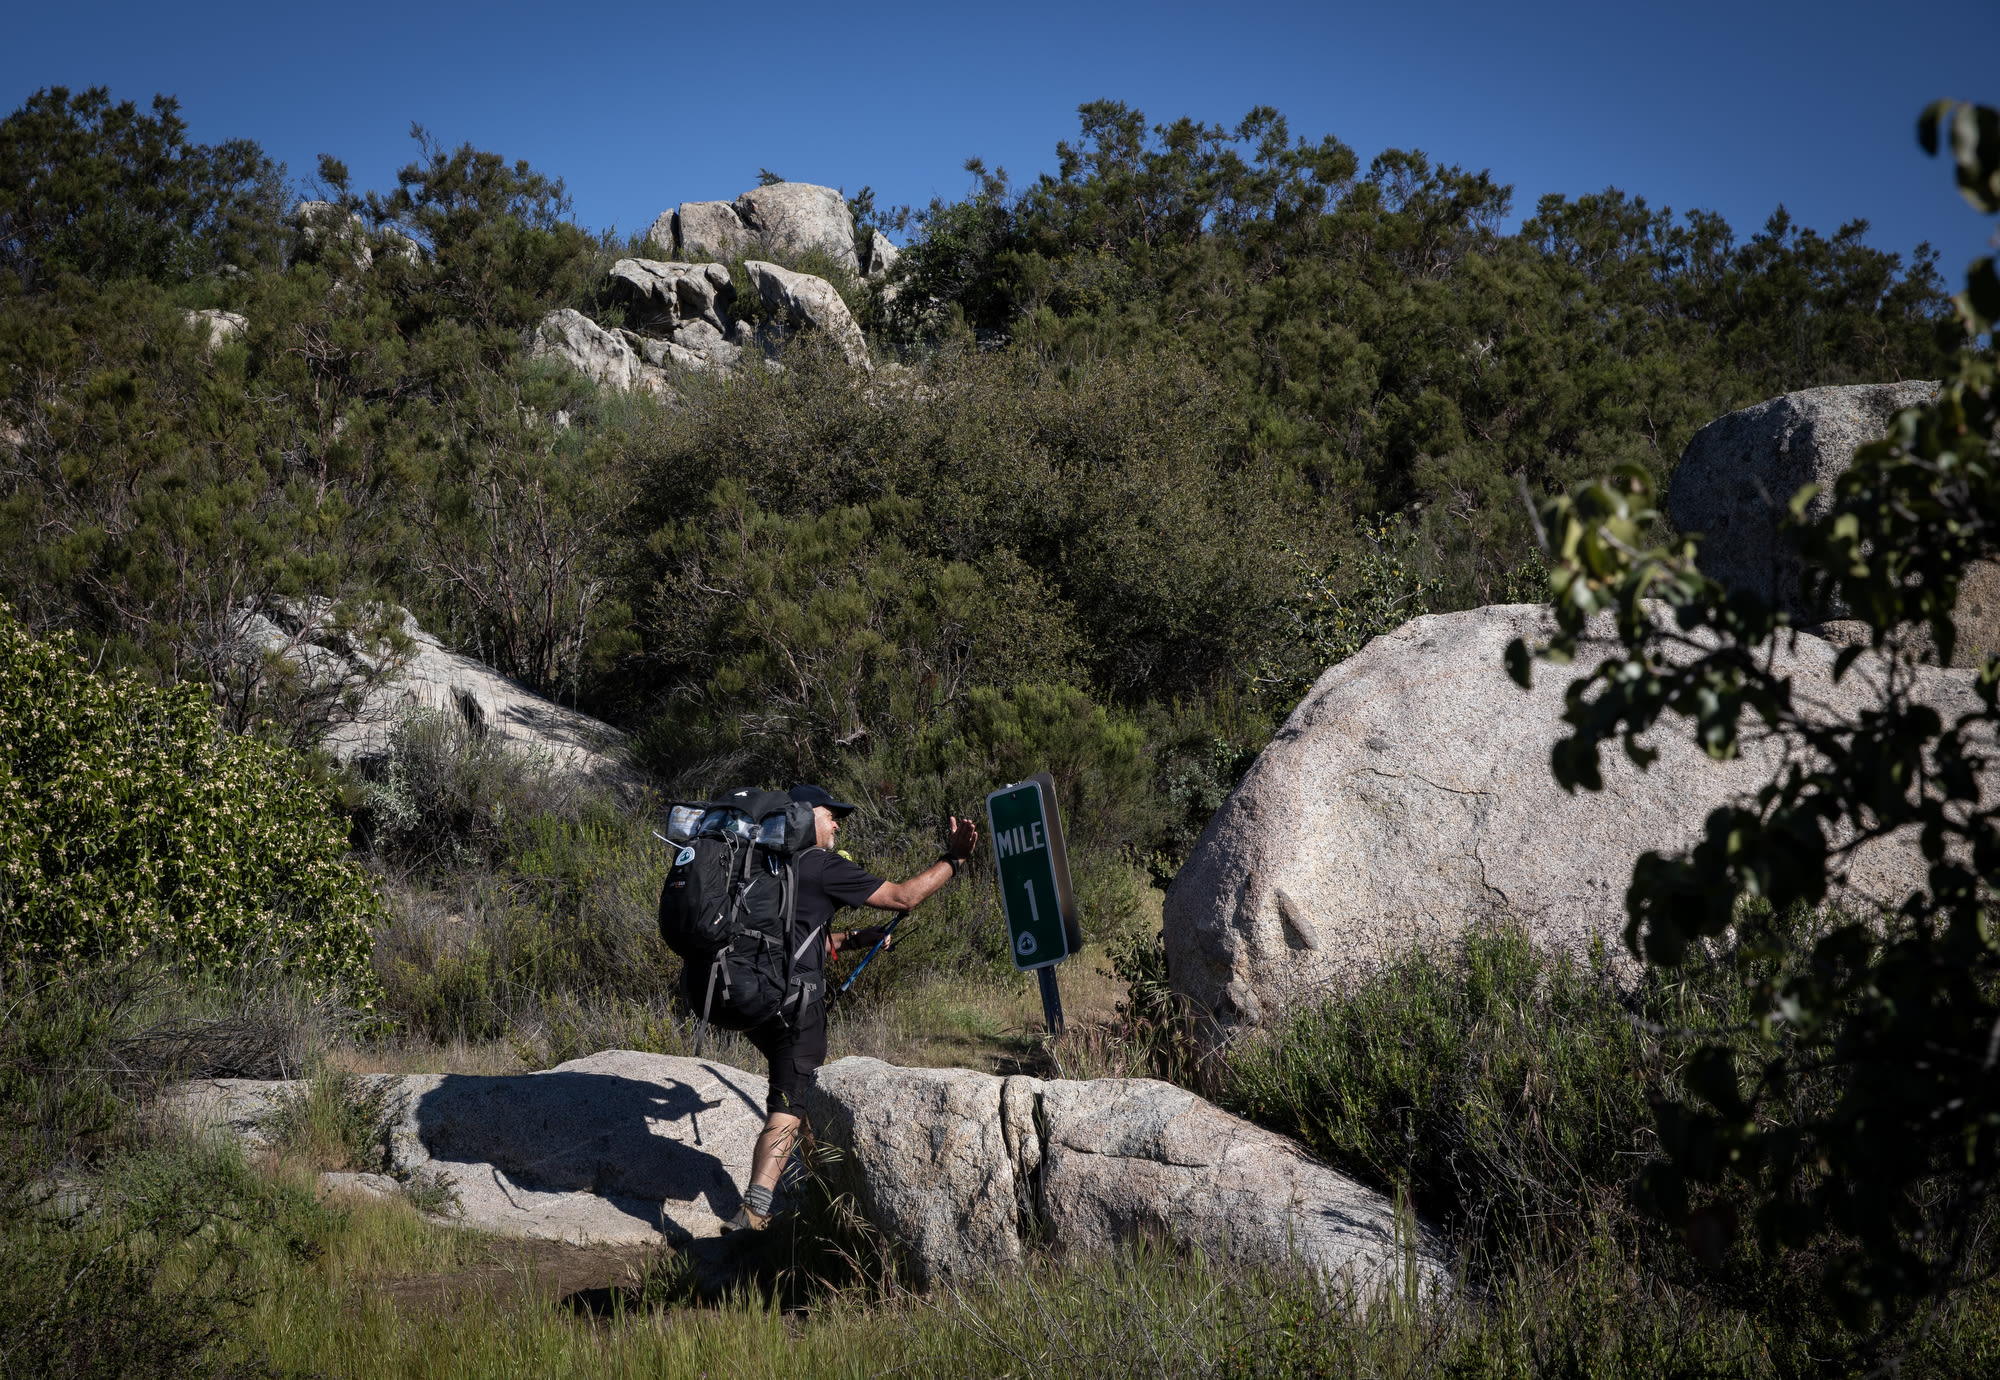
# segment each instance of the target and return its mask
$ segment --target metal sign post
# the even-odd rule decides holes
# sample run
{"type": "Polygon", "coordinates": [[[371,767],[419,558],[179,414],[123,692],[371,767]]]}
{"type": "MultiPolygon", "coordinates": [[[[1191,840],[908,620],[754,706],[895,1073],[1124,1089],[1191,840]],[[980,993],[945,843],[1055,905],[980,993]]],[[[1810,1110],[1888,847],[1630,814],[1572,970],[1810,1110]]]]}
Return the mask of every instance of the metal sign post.
{"type": "Polygon", "coordinates": [[[1008,924],[1011,949],[1017,971],[1037,970],[1050,1034],[1059,1034],[1064,1024],[1054,966],[1081,948],[1080,919],[1071,884],[1053,778],[1045,771],[1027,780],[1000,788],[987,796],[990,835],[994,846],[1001,899],[1008,924]]]}

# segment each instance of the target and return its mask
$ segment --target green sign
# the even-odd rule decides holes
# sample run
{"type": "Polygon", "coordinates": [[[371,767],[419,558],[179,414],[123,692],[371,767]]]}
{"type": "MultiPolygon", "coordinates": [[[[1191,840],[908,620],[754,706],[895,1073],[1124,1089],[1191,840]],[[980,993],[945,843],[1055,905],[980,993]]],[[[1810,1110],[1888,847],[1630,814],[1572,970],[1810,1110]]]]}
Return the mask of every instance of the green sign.
{"type": "Polygon", "coordinates": [[[987,796],[990,831],[998,866],[999,883],[1016,969],[1029,970],[1054,965],[1081,948],[1080,923],[1070,881],[1062,829],[1056,805],[1053,779],[1045,771],[1026,781],[1001,788],[987,796]]]}

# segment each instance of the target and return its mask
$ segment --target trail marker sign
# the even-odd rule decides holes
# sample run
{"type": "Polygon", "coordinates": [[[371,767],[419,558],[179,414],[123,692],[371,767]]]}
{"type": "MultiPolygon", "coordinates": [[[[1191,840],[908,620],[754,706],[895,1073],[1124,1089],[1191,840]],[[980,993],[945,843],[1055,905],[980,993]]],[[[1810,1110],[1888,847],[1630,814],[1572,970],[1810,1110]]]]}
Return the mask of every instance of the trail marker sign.
{"type": "Polygon", "coordinates": [[[1027,780],[1000,788],[987,796],[990,833],[995,851],[1000,893],[1006,915],[1015,967],[1023,971],[1048,968],[1081,949],[1080,920],[1070,880],[1064,837],[1056,803],[1053,777],[1044,771],[1027,780]]]}

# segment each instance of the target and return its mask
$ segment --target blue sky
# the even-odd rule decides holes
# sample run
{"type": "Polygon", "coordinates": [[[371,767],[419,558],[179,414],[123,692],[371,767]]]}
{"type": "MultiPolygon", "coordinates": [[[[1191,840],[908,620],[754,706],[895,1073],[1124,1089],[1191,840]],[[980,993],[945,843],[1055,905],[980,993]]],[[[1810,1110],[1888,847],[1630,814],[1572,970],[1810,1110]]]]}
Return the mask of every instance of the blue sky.
{"type": "Polygon", "coordinates": [[[0,63],[0,98],[9,110],[43,84],[107,85],[121,98],[176,93],[197,139],[252,136],[304,178],[322,150],[344,158],[360,186],[386,186],[410,155],[409,125],[521,158],[565,179],[583,224],[640,229],[671,202],[734,196],[765,166],[791,179],[875,190],[885,205],[964,193],[963,160],[976,153],[1022,179],[1052,166],[1055,141],[1074,134],[1076,105],[1102,96],[1126,100],[1157,120],[1185,114],[1230,124],[1259,102],[1279,107],[1299,134],[1335,133],[1366,158],[1385,147],[1413,147],[1512,184],[1521,215],[1545,192],[1586,193],[1614,184],[1662,206],[1719,210],[1745,236],[1781,202],[1802,222],[1828,232],[1847,219],[1868,218],[1872,243],[1899,251],[1931,239],[1954,286],[1994,228],[1955,196],[1946,167],[1916,150],[1913,117],[1936,95],[2000,102],[1989,59],[2000,47],[2000,5],[1990,0],[1930,11],[1881,3],[1571,3],[1181,4],[1026,3],[983,7],[889,3],[676,7],[635,4],[168,5],[74,1],[11,13],[0,63]]]}

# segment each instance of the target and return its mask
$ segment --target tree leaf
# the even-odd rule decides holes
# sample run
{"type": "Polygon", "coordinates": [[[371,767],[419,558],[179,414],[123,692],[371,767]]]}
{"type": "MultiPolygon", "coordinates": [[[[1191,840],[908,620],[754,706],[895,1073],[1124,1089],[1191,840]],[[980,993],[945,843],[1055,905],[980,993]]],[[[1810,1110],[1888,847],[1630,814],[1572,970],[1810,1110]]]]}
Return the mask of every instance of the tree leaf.
{"type": "Polygon", "coordinates": [[[1933,102],[1924,108],[1918,119],[1918,137],[1920,145],[1927,155],[1935,156],[1938,151],[1938,127],[1941,120],[1954,106],[1954,101],[1941,99],[1933,102]]]}
{"type": "Polygon", "coordinates": [[[1969,270],[1965,296],[1970,306],[1985,326],[2000,320],[2000,273],[1996,273],[1995,260],[1990,256],[1976,261],[1969,270]]]}

